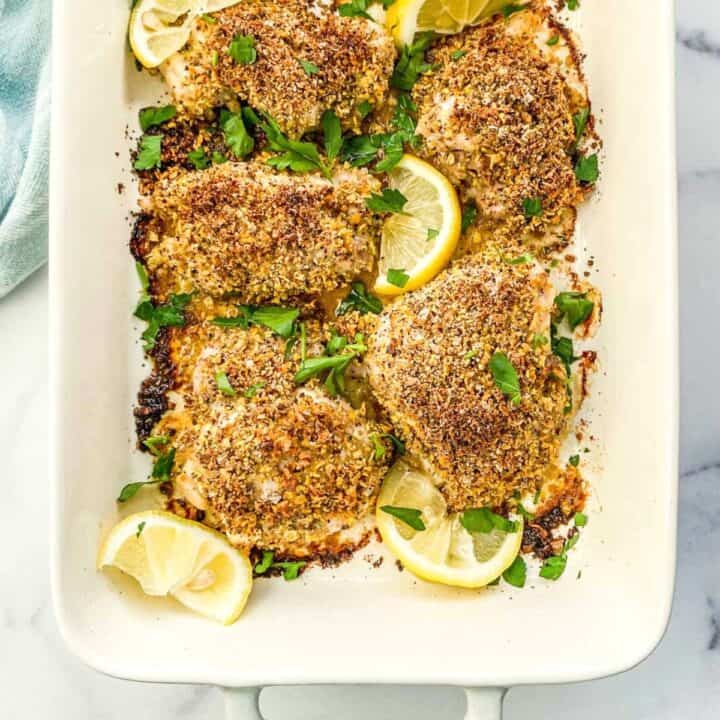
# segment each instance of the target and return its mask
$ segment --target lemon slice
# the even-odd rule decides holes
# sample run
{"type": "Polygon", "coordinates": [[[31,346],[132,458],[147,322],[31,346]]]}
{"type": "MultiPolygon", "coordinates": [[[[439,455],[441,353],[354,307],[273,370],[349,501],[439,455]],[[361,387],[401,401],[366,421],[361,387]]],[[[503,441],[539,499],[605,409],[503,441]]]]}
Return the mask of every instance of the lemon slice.
{"type": "Polygon", "coordinates": [[[462,526],[459,514],[449,515],[442,495],[428,476],[399,461],[391,470],[385,480],[377,504],[377,524],[383,540],[403,565],[420,578],[442,584],[470,588],[483,587],[497,578],[512,564],[520,549],[522,538],[522,519],[517,518],[517,531],[510,533],[495,529],[488,533],[471,533],[462,526]],[[392,513],[403,513],[408,509],[420,511],[425,530],[416,530],[392,513]]]}
{"type": "Polygon", "coordinates": [[[456,247],[461,232],[461,209],[455,190],[446,177],[427,163],[411,155],[404,155],[400,162],[389,172],[388,181],[391,188],[399,190],[407,200],[403,209],[404,213],[394,213],[388,216],[383,226],[381,247],[375,291],[387,295],[395,295],[418,288],[434,277],[449,261],[456,247]]]}
{"type": "Polygon", "coordinates": [[[386,27],[390,30],[399,46],[410,45],[416,32],[431,31],[441,34],[452,34],[460,32],[465,26],[475,24],[500,11],[508,4],[507,0],[398,0],[389,8],[386,17],[386,27]]]}
{"type": "Polygon", "coordinates": [[[248,559],[229,543],[223,535],[199,523],[181,518],[168,512],[146,511],[130,515],[115,526],[100,548],[97,561],[98,569],[110,566],[118,568],[136,579],[146,594],[159,596],[170,595],[192,610],[225,624],[230,624],[236,620],[244,608],[252,586],[252,567],[248,559]]]}
{"type": "Polygon", "coordinates": [[[131,48],[137,59],[147,68],[157,67],[171,55],[181,49],[189,39],[192,20],[200,14],[215,12],[235,4],[239,0],[140,0],[131,13],[129,27],[129,40],[131,48]]]}

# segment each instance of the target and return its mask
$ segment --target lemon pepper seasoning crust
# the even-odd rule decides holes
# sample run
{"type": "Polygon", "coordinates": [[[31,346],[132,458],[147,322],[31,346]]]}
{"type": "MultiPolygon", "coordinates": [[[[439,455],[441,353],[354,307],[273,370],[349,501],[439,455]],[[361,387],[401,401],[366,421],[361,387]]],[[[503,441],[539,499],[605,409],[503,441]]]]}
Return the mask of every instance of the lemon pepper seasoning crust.
{"type": "Polygon", "coordinates": [[[232,292],[243,302],[278,302],[299,294],[320,294],[337,288],[373,266],[380,230],[380,220],[367,209],[364,199],[380,187],[379,182],[364,170],[339,170],[331,181],[315,175],[293,175],[276,171],[260,163],[225,163],[200,172],[187,172],[174,167],[156,183],[154,192],[146,203],[147,211],[162,225],[154,240],[146,237],[147,262],[156,287],[163,293],[199,290],[216,298],[232,292]]]}
{"type": "MultiPolygon", "coordinates": [[[[302,351],[297,344],[286,359],[285,341],[264,328],[226,329],[205,323],[174,329],[168,346],[176,368],[176,386],[169,398],[172,406],[155,428],[154,434],[171,436],[177,456],[172,478],[177,496],[206,512],[206,521],[226,533],[233,543],[246,548],[272,549],[282,556],[302,557],[335,554],[360,544],[369,530],[369,518],[392,452],[388,451],[384,458],[374,459],[371,433],[384,433],[388,428],[367,420],[364,407],[354,409],[342,398],[332,398],[316,379],[298,387],[294,379],[302,351]],[[217,375],[223,372],[235,394],[227,395],[218,388],[217,375]]],[[[309,322],[307,354],[319,354],[327,338],[317,322],[309,322]]]]}
{"type": "Polygon", "coordinates": [[[573,114],[588,106],[586,89],[570,36],[563,34],[560,44],[550,47],[545,40],[557,31],[550,22],[547,10],[527,10],[506,20],[501,18],[438,42],[427,55],[435,70],[422,76],[415,86],[412,96],[418,107],[418,131],[425,139],[418,153],[442,171],[458,187],[465,202],[474,202],[478,209],[478,225],[497,242],[506,244],[520,236],[528,243],[556,247],[569,243],[573,231],[577,206],[589,191],[577,182],[570,153],[576,141],[573,114]],[[541,211],[528,217],[523,204],[529,200],[540,200],[541,211]]]}
{"type": "Polygon", "coordinates": [[[517,490],[535,490],[556,458],[567,420],[563,410],[566,403],[565,371],[547,345],[532,347],[534,333],[548,334],[553,292],[545,273],[526,265],[513,267],[490,258],[459,262],[423,288],[400,299],[383,314],[376,334],[371,338],[365,363],[371,387],[406,440],[413,456],[436,478],[451,512],[482,506],[499,506],[517,490]],[[488,366],[495,351],[507,355],[519,378],[521,401],[516,407],[499,389],[488,366]]]}
{"type": "Polygon", "coordinates": [[[278,0],[274,2],[248,0],[214,14],[215,23],[209,23],[201,18],[195,21],[188,48],[172,56],[159,68],[173,91],[177,102],[192,114],[202,114],[210,108],[239,100],[274,117],[284,131],[294,138],[319,127],[322,112],[330,108],[334,110],[345,129],[359,132],[362,119],[356,107],[362,100],[378,106],[386,100],[395,56],[394,45],[388,33],[379,25],[362,18],[341,17],[329,9],[301,0],[278,0]],[[253,37],[257,56],[254,62],[245,64],[235,62],[228,52],[231,41],[238,34],[253,37]],[[312,63],[318,70],[309,75],[300,62],[312,63]]]}

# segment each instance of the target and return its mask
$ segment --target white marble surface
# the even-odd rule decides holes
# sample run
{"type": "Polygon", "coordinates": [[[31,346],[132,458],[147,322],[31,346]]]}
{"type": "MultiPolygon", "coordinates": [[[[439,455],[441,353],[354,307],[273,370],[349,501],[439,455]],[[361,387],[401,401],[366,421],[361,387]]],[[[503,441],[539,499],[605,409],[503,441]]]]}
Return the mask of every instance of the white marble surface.
{"type": "MultiPolygon", "coordinates": [[[[672,620],[664,641],[649,660],[623,676],[571,686],[533,687],[512,689],[506,701],[506,719],[517,720],[530,716],[560,720],[581,716],[586,720],[685,720],[691,717],[720,718],[720,405],[720,230],[717,225],[720,202],[720,4],[713,0],[678,0],[678,99],[681,272],[682,407],[681,430],[681,496],[678,582],[672,620]]],[[[0,533],[0,717],[9,720],[119,720],[127,718],[162,720],[220,720],[224,711],[218,690],[203,687],[144,685],[104,677],[88,669],[68,654],[58,636],[50,605],[45,526],[47,522],[46,432],[47,400],[47,275],[42,271],[0,303],[0,449],[4,512],[0,533]]],[[[407,718],[418,720],[461,718],[464,704],[459,691],[447,688],[273,688],[263,695],[262,706],[268,720],[340,720],[407,718]]]]}

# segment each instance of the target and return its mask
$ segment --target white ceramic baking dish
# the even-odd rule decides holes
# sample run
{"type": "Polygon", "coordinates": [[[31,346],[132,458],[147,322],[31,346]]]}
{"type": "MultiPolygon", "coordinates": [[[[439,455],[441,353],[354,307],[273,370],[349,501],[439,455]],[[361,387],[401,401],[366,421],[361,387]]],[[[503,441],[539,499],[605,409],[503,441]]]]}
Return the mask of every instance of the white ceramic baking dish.
{"type": "MultiPolygon", "coordinates": [[[[478,689],[470,697],[468,717],[499,717],[501,692],[481,690],[518,684],[577,681],[619,672],[642,660],[658,643],[669,616],[675,561],[677,418],[677,288],[674,123],[673,3],[669,0],[586,0],[573,18],[587,54],[586,69],[605,147],[599,194],[582,210],[576,251],[595,260],[591,279],[604,291],[604,323],[596,342],[601,363],[587,411],[596,442],[588,464],[594,489],[589,524],[563,578],[555,583],[540,581],[518,592],[506,585],[486,592],[462,591],[419,582],[388,563],[374,571],[362,557],[334,571],[309,570],[298,582],[259,581],[243,618],[230,628],[216,626],[167,601],[142,597],[132,583],[94,571],[94,558],[101,530],[114,520],[114,496],[129,479],[143,477],[147,461],[136,453],[130,412],[140,378],[147,372],[130,315],[138,293],[128,250],[128,215],[136,199],[130,182],[126,125],[136,128],[135,109],[159,96],[162,85],[137,72],[125,49],[128,0],[55,0],[51,185],[52,569],[56,613],[63,636],[74,653],[99,671],[136,680],[208,683],[233,688],[257,688],[269,684],[348,683],[452,684],[478,689]]],[[[241,716],[258,718],[253,691],[229,696],[241,716]]]]}

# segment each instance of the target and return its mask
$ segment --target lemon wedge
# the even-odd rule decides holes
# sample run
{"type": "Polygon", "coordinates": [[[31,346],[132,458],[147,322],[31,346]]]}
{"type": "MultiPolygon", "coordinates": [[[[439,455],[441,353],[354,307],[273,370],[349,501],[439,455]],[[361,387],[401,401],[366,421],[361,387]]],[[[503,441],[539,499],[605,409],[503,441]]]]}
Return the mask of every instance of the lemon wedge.
{"type": "Polygon", "coordinates": [[[129,25],[129,40],[132,51],[143,66],[149,68],[157,67],[171,55],[181,49],[189,39],[192,20],[199,15],[218,11],[235,4],[239,0],[140,0],[131,13],[129,25]]]}
{"type": "Polygon", "coordinates": [[[455,190],[446,177],[429,164],[412,155],[404,155],[402,159],[388,174],[389,187],[400,192],[406,199],[402,213],[392,213],[384,222],[377,279],[374,288],[376,292],[386,295],[398,295],[406,291],[418,288],[434,277],[449,261],[456,247],[461,231],[461,209],[455,190]]]}
{"type": "Polygon", "coordinates": [[[513,563],[520,549],[522,538],[522,518],[516,519],[514,532],[493,529],[489,532],[470,532],[461,524],[461,514],[449,514],[442,495],[428,476],[411,468],[403,462],[398,462],[391,470],[385,480],[377,504],[377,524],[383,540],[404,566],[421,579],[443,584],[468,588],[483,587],[495,580],[513,563]]]}
{"type": "Polygon", "coordinates": [[[389,9],[386,16],[386,24],[399,46],[410,45],[416,32],[431,31],[441,34],[452,34],[460,32],[466,26],[475,24],[500,11],[508,4],[507,0],[397,0],[389,9]]]}
{"type": "Polygon", "coordinates": [[[171,595],[188,608],[224,624],[230,624],[238,618],[245,606],[252,587],[252,567],[248,559],[228,542],[224,536],[202,524],[163,511],[147,511],[133,514],[115,525],[99,550],[97,564],[99,569],[110,566],[118,568],[136,579],[146,594],[158,596],[171,595]]]}

